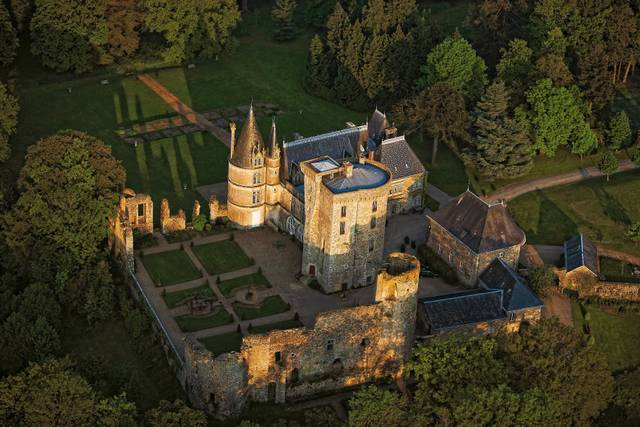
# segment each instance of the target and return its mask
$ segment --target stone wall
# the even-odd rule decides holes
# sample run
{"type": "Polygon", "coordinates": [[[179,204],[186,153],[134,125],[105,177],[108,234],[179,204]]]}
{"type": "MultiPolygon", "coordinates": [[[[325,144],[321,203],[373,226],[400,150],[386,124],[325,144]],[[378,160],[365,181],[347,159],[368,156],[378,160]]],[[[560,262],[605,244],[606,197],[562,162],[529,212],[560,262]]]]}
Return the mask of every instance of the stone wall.
{"type": "Polygon", "coordinates": [[[578,269],[568,273],[563,269],[554,269],[559,281],[559,287],[570,289],[577,292],[580,298],[587,297],[596,297],[608,300],[640,302],[640,283],[626,283],[602,281],[586,269],[578,269]]]}
{"type": "Polygon", "coordinates": [[[397,378],[403,375],[405,362],[409,356],[414,334],[419,274],[419,263],[416,258],[405,254],[391,254],[385,269],[378,274],[375,304],[335,310],[319,314],[313,327],[303,327],[244,337],[240,352],[214,357],[198,344],[188,341],[185,350],[187,354],[185,368],[186,388],[192,403],[197,407],[225,416],[239,413],[247,398],[260,402],[286,402],[365,383],[375,378],[388,377],[397,378]]]}
{"type": "Polygon", "coordinates": [[[137,194],[132,190],[127,188],[123,192],[122,197],[124,198],[126,205],[126,215],[132,228],[139,231],[143,234],[153,233],[153,202],[151,196],[147,194],[137,194]]]}
{"type": "Polygon", "coordinates": [[[123,192],[119,200],[115,215],[110,220],[110,232],[108,240],[108,245],[114,257],[122,262],[127,270],[131,271],[135,271],[134,241],[134,229],[143,234],[153,233],[153,203],[151,197],[145,194],[137,194],[132,190],[127,188],[123,192]]]}
{"type": "Polygon", "coordinates": [[[208,203],[209,205],[209,218],[212,223],[215,223],[218,219],[222,218],[226,218],[228,216],[227,205],[219,201],[215,195],[211,195],[208,203]]]}
{"type": "Polygon", "coordinates": [[[163,199],[161,203],[160,219],[161,223],[162,233],[165,234],[173,232],[185,230],[186,228],[186,217],[185,212],[181,209],[179,210],[177,215],[172,216],[170,210],[169,203],[167,199],[163,199]]]}
{"type": "Polygon", "coordinates": [[[391,215],[410,212],[413,208],[418,209],[423,206],[424,188],[423,190],[424,180],[424,174],[420,174],[400,179],[392,180],[390,187],[390,194],[388,202],[388,214],[391,215]]]}

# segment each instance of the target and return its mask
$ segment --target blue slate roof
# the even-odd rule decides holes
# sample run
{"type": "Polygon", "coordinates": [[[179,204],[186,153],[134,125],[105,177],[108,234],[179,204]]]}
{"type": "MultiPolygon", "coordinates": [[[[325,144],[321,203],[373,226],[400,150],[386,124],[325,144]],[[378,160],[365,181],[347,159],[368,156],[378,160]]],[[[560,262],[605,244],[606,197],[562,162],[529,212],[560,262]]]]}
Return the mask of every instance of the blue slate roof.
{"type": "Polygon", "coordinates": [[[502,304],[503,308],[506,312],[544,306],[543,303],[529,288],[525,283],[524,279],[517,273],[501,258],[496,258],[480,276],[479,279],[488,289],[501,290],[503,294],[502,304]]]}
{"type": "Polygon", "coordinates": [[[502,307],[502,291],[498,290],[490,290],[478,289],[476,290],[420,299],[419,302],[423,307],[431,328],[436,330],[469,324],[498,319],[506,317],[502,307]]]}
{"type": "Polygon", "coordinates": [[[587,238],[581,234],[568,240],[564,244],[565,265],[567,273],[585,265],[591,272],[597,275],[599,272],[599,264],[597,247],[587,238]]]}
{"type": "Polygon", "coordinates": [[[342,173],[332,176],[324,176],[324,184],[334,193],[343,193],[365,189],[369,189],[378,187],[386,183],[390,178],[387,172],[371,164],[365,164],[355,163],[353,166],[352,176],[348,176],[342,173]]]}

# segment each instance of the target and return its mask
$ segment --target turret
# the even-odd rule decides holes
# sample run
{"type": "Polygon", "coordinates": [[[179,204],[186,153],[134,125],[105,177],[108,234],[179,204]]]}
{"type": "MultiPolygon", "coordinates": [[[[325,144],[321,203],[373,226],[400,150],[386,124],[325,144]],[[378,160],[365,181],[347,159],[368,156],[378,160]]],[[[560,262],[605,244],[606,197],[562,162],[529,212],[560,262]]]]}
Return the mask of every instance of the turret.
{"type": "Polygon", "coordinates": [[[269,140],[269,148],[265,162],[266,168],[266,182],[267,186],[266,191],[266,203],[269,205],[275,205],[278,203],[280,195],[280,157],[281,151],[277,139],[277,130],[275,120],[273,117],[272,121],[269,140]]]}

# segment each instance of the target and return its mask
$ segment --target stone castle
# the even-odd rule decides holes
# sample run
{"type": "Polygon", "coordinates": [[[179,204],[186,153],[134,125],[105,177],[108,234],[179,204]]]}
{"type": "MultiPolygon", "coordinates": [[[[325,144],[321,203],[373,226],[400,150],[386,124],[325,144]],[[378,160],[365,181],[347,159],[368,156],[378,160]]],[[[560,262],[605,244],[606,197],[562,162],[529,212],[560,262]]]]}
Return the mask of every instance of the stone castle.
{"type": "MultiPolygon", "coordinates": [[[[235,124],[231,122],[231,134],[226,207],[229,220],[238,228],[251,228],[267,224],[290,233],[304,244],[302,273],[316,278],[326,293],[330,293],[372,284],[377,270],[382,260],[386,216],[422,207],[425,170],[403,136],[397,136],[395,128],[389,125],[386,116],[377,110],[366,125],[349,127],[339,131],[278,144],[276,124],[272,123],[268,144],[264,144],[252,107],[238,139],[235,124]]],[[[213,199],[211,203],[220,204],[221,200],[213,199]]]]}
{"type": "Polygon", "coordinates": [[[420,269],[418,260],[410,254],[392,253],[377,276],[374,304],[338,309],[321,313],[312,327],[303,327],[247,336],[243,337],[240,352],[225,353],[216,357],[195,339],[187,338],[185,348],[185,388],[192,403],[197,407],[222,416],[238,415],[248,401],[282,403],[317,394],[360,385],[377,378],[387,377],[398,379],[404,375],[404,365],[409,357],[414,338],[417,308],[417,295],[420,269]]]}

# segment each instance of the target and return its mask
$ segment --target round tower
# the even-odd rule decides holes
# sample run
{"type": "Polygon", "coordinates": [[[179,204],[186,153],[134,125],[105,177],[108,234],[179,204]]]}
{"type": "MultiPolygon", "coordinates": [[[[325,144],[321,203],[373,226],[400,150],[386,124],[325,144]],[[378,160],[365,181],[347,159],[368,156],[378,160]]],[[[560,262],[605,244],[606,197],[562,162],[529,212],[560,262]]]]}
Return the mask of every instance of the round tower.
{"type": "Polygon", "coordinates": [[[275,120],[274,118],[272,122],[269,140],[269,147],[267,151],[265,159],[266,171],[266,204],[272,206],[278,204],[279,200],[281,187],[279,174],[280,168],[280,148],[277,141],[277,134],[275,120]]]}
{"type": "Polygon", "coordinates": [[[242,228],[250,228],[259,226],[264,224],[265,214],[265,194],[266,180],[265,149],[263,140],[259,130],[253,109],[251,106],[246,123],[243,127],[239,138],[235,142],[235,127],[232,123],[231,134],[231,152],[228,167],[228,218],[235,225],[242,228]]]}

